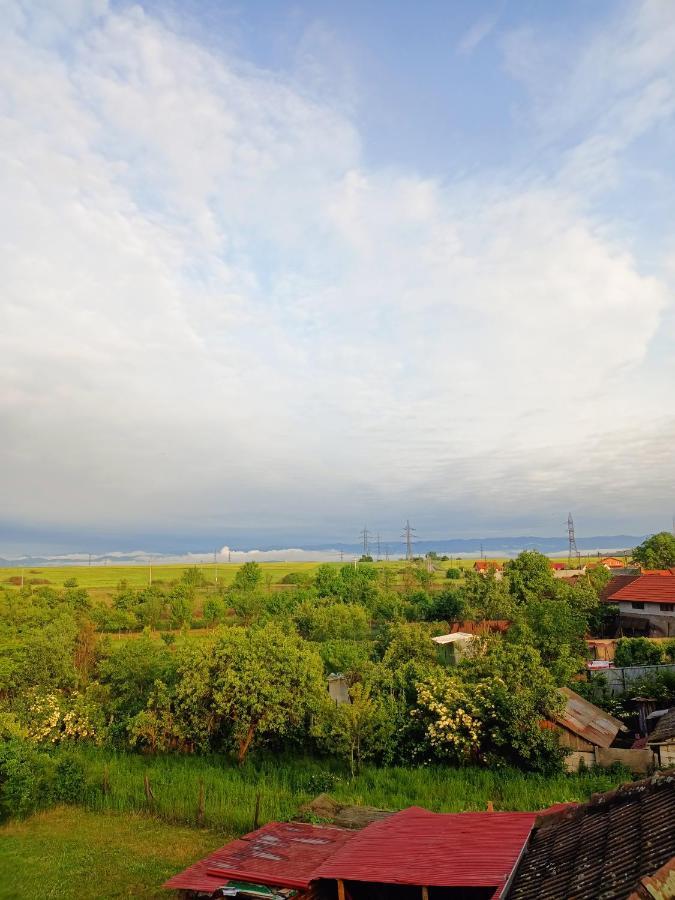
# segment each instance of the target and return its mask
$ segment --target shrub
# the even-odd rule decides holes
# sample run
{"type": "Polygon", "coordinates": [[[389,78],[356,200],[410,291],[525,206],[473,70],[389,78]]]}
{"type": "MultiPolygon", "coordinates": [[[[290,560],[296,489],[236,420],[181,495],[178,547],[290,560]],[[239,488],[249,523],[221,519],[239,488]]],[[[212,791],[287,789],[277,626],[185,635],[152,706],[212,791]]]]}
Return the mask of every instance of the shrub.
{"type": "Polygon", "coordinates": [[[656,665],[663,662],[664,654],[662,647],[644,638],[621,638],[617,645],[614,662],[617,667],[648,665],[656,665]]]}
{"type": "Polygon", "coordinates": [[[66,803],[75,803],[81,801],[84,793],[85,781],[85,771],[82,762],[74,757],[66,756],[57,763],[54,774],[53,796],[55,800],[66,803]]]}
{"type": "Polygon", "coordinates": [[[449,567],[446,572],[446,578],[448,579],[457,580],[461,578],[461,569],[454,567],[449,567]]]}

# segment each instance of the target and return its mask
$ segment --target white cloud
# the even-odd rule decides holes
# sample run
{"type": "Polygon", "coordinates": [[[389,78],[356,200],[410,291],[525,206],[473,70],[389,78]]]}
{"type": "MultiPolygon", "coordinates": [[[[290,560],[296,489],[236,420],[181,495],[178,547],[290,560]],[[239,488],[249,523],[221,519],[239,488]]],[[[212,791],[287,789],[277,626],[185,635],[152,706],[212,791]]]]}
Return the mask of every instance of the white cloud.
{"type": "MultiPolygon", "coordinates": [[[[631,432],[654,424],[669,402],[672,368],[650,366],[650,347],[672,298],[660,273],[643,273],[632,249],[577,192],[579,168],[593,167],[593,147],[600,144],[603,163],[648,123],[672,114],[673,74],[659,36],[653,49],[643,24],[634,48],[626,37],[628,99],[582,135],[553,176],[448,182],[364,163],[359,133],[346,111],[239,60],[217,56],[134,7],[117,11],[73,2],[40,9],[9,3],[0,50],[0,184],[6,212],[0,227],[3,323],[0,334],[1,418],[6,439],[0,447],[6,521],[170,527],[266,526],[330,532],[371,509],[393,520],[415,511],[436,530],[454,508],[475,524],[528,507],[536,518],[547,504],[598,492],[609,467],[640,470],[641,447],[618,430],[629,412],[631,432]],[[646,123],[632,124],[630,103],[642,110],[646,123]],[[645,88],[636,73],[647,66],[649,84],[645,88]]],[[[636,508],[656,510],[661,501],[648,482],[661,485],[674,474],[672,456],[655,451],[671,423],[663,422],[650,439],[650,472],[630,482],[636,508]]],[[[596,102],[613,90],[605,59],[603,85],[596,102]]],[[[554,98],[563,118],[579,121],[560,98],[554,98]]]]}
{"type": "Polygon", "coordinates": [[[497,24],[500,17],[496,12],[495,14],[483,16],[470,26],[460,39],[457,48],[457,52],[463,56],[468,56],[491,34],[497,24]]]}

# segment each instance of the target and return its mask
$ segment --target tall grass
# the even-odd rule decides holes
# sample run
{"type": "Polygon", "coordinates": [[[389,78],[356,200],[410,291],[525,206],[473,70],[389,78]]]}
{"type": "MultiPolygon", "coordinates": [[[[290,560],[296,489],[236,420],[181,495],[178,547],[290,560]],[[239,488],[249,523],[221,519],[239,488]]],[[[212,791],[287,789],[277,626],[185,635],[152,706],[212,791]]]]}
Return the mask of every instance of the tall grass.
{"type": "Polygon", "coordinates": [[[86,785],[82,804],[95,811],[148,811],[168,822],[199,823],[233,834],[241,834],[253,828],[256,797],[260,795],[260,822],[289,819],[297,814],[298,808],[326,788],[338,802],[371,805],[394,810],[416,804],[442,813],[486,809],[489,800],[497,810],[536,810],[563,801],[585,801],[594,792],[608,790],[626,778],[620,773],[593,771],[578,775],[537,776],[509,769],[493,771],[483,769],[431,766],[418,768],[366,766],[354,780],[337,765],[309,758],[261,758],[240,768],[223,756],[192,757],[168,756],[149,757],[88,749],[75,751],[86,770],[86,785]],[[203,785],[203,812],[199,815],[200,785],[203,785]],[[146,797],[145,775],[155,799],[146,797]]]}

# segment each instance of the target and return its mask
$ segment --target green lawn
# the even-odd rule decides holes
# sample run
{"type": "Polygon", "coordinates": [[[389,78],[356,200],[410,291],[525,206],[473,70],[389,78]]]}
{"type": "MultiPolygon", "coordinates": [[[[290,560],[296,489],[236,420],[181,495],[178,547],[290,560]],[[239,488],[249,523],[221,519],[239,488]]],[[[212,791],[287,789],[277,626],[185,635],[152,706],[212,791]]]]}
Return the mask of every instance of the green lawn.
{"type": "Polygon", "coordinates": [[[91,812],[75,807],[61,807],[34,815],[25,821],[13,821],[0,827],[0,898],[32,898],[76,898],[80,900],[99,898],[169,898],[176,895],[162,889],[161,885],[170,876],[225,843],[227,836],[214,831],[166,824],[141,815],[91,812]]]}

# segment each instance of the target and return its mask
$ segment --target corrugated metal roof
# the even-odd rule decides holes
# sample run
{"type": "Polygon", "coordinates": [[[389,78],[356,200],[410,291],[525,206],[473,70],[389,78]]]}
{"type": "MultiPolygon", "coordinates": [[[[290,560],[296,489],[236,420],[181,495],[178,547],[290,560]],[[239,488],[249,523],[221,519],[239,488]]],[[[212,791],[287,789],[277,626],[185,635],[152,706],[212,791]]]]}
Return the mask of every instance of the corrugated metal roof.
{"type": "Polygon", "coordinates": [[[556,720],[563,726],[596,746],[606,748],[611,745],[619,730],[627,730],[622,722],[567,688],[560,688],[559,692],[566,698],[566,707],[556,720]]]}
{"type": "Polygon", "coordinates": [[[664,577],[660,575],[643,575],[636,578],[620,589],[610,594],[607,598],[613,602],[624,600],[628,601],[654,603],[675,603],[675,577],[664,577]]]}
{"type": "Polygon", "coordinates": [[[301,823],[278,823],[272,822],[238,840],[231,842],[169,880],[163,887],[178,890],[201,891],[211,893],[217,890],[230,878],[281,887],[306,888],[309,884],[314,871],[329,855],[355,837],[355,832],[345,829],[301,823]]]}
{"type": "Polygon", "coordinates": [[[527,840],[536,817],[533,813],[476,813],[438,814],[416,807],[411,807],[388,818],[372,824],[356,835],[353,840],[331,855],[314,873],[315,878],[378,883],[446,887],[494,887],[497,898],[511,874],[527,840]]]}

